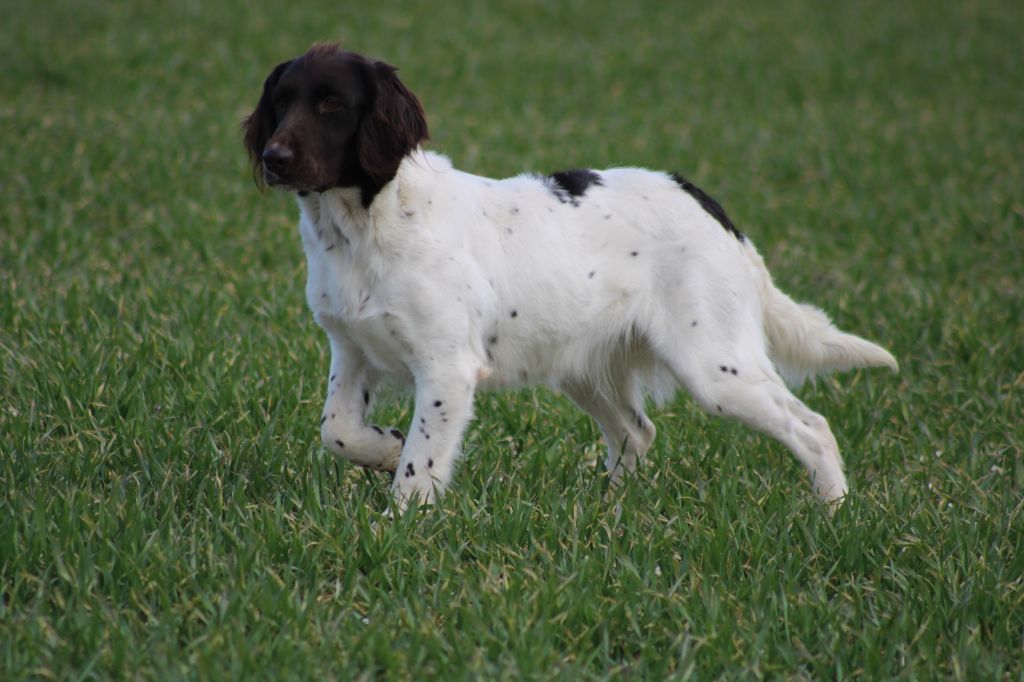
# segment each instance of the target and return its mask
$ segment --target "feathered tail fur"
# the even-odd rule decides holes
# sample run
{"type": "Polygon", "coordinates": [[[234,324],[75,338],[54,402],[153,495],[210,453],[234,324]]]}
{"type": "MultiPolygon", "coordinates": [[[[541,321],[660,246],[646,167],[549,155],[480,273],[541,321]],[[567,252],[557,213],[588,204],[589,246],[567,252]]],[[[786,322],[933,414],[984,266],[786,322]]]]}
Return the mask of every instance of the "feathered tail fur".
{"type": "Polygon", "coordinates": [[[898,363],[890,353],[878,345],[838,329],[823,311],[811,305],[795,302],[775,286],[760,256],[748,241],[745,249],[761,275],[761,295],[764,313],[764,326],[768,343],[769,356],[788,385],[797,386],[817,374],[863,367],[887,367],[898,373],[898,363]]]}

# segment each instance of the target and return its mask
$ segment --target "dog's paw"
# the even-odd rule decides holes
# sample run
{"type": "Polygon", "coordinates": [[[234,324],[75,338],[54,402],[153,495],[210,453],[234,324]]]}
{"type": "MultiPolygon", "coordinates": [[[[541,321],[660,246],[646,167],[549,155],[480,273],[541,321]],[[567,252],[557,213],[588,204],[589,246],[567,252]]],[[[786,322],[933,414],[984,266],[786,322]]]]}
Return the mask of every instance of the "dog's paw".
{"type": "Polygon", "coordinates": [[[436,500],[436,488],[432,485],[426,486],[398,477],[392,485],[392,504],[388,511],[395,511],[399,514],[405,514],[411,507],[422,508],[433,506],[436,500]]]}
{"type": "Polygon", "coordinates": [[[396,517],[396,515],[393,509],[390,507],[380,514],[379,518],[370,521],[370,526],[373,531],[379,531],[385,526],[391,523],[396,517]]]}

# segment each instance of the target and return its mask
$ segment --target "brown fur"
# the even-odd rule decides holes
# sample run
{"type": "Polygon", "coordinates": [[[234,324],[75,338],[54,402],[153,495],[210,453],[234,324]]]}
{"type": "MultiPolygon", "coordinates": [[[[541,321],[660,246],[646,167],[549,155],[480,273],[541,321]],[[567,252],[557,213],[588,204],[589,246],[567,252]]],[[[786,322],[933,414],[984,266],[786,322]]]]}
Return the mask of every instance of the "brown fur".
{"type": "Polygon", "coordinates": [[[263,92],[255,110],[243,121],[244,141],[252,163],[255,182],[260,186],[273,185],[301,191],[322,191],[335,187],[361,187],[364,206],[369,205],[378,191],[393,178],[402,159],[429,136],[423,108],[417,99],[399,80],[394,67],[341,49],[335,44],[314,45],[306,54],[276,66],[264,83],[263,92]]]}

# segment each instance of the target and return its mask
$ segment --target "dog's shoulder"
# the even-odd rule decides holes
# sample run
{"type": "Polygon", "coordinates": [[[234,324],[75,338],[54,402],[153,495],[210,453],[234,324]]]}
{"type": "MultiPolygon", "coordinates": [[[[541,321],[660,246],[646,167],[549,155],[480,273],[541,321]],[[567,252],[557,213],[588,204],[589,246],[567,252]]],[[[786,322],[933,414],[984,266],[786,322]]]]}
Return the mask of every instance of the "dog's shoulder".
{"type": "Polygon", "coordinates": [[[406,212],[424,209],[434,204],[438,191],[447,186],[458,184],[460,173],[455,170],[449,158],[436,152],[418,149],[404,158],[393,182],[395,192],[387,192],[370,208],[386,211],[393,210],[397,207],[406,212]]]}

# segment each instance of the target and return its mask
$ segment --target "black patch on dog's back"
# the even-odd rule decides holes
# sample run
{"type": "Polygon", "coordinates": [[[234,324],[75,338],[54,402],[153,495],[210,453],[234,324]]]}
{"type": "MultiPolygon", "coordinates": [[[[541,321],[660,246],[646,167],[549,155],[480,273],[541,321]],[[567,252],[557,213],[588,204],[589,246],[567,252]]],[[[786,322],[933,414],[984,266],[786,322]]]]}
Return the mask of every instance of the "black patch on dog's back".
{"type": "Polygon", "coordinates": [[[583,196],[588,188],[592,185],[601,186],[602,182],[600,175],[593,171],[588,169],[576,169],[557,172],[550,175],[551,180],[571,196],[578,197],[583,196]]]}
{"type": "Polygon", "coordinates": [[[602,186],[603,182],[599,174],[589,169],[573,169],[575,170],[560,171],[549,175],[550,186],[555,196],[562,203],[570,203],[574,206],[580,206],[578,199],[583,196],[591,186],[602,186]]]}
{"type": "Polygon", "coordinates": [[[680,187],[694,198],[708,214],[715,218],[726,230],[732,234],[741,242],[745,240],[744,236],[733,224],[721,206],[711,197],[698,187],[677,173],[672,173],[671,177],[680,187]]]}

